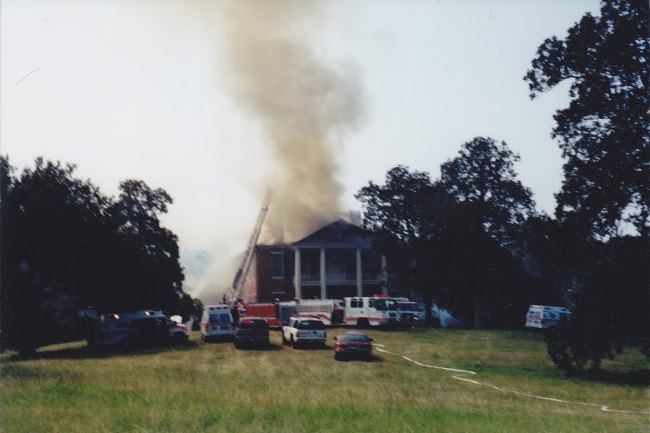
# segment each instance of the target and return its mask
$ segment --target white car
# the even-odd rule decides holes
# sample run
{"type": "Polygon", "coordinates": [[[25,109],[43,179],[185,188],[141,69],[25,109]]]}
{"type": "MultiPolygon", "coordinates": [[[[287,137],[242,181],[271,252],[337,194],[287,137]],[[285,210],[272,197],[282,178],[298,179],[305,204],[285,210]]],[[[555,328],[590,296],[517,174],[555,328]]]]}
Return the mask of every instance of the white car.
{"type": "Polygon", "coordinates": [[[327,333],[323,321],[317,318],[307,317],[290,317],[288,324],[282,327],[282,338],[283,344],[289,344],[294,348],[300,345],[313,344],[324,345],[327,338],[327,333]]]}

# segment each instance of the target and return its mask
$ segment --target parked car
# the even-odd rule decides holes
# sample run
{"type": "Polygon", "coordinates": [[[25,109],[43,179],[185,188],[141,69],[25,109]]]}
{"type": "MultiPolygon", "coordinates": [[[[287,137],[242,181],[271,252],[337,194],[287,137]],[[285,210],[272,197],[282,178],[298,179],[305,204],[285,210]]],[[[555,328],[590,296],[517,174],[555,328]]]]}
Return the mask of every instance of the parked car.
{"type": "Polygon", "coordinates": [[[176,341],[185,340],[188,335],[187,327],[171,320],[159,310],[140,310],[142,311],[105,314],[98,316],[96,320],[90,323],[91,328],[88,332],[87,340],[90,346],[111,346],[135,344],[142,344],[163,343],[172,340],[176,341]]]}
{"type": "Polygon", "coordinates": [[[335,352],[334,356],[336,360],[341,360],[350,357],[357,357],[369,360],[372,358],[372,339],[365,334],[360,332],[348,332],[334,337],[335,342],[335,352]]]}
{"type": "Polygon", "coordinates": [[[307,344],[317,344],[324,345],[326,341],[327,335],[326,329],[323,321],[318,318],[312,317],[291,317],[286,325],[282,327],[282,340],[283,344],[289,344],[295,348],[300,345],[307,344]]]}
{"type": "Polygon", "coordinates": [[[170,317],[170,336],[173,341],[179,342],[186,341],[189,337],[189,330],[188,326],[182,323],[182,316],[176,315],[170,317]]]}
{"type": "Polygon", "coordinates": [[[244,345],[269,345],[270,343],[268,322],[264,318],[254,317],[244,317],[239,320],[235,333],[235,337],[234,341],[235,347],[240,347],[244,345]]]}

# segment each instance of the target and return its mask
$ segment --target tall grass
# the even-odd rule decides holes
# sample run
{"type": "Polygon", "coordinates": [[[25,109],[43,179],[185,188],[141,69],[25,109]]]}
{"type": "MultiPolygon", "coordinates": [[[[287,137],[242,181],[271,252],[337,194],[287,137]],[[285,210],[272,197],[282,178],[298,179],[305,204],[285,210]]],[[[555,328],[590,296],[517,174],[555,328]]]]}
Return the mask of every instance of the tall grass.
{"type": "MultiPolygon", "coordinates": [[[[236,350],[231,343],[202,343],[195,334],[185,346],[134,349],[129,351],[90,352],[82,342],[48,347],[34,359],[22,360],[1,356],[0,431],[9,433],[96,432],[449,432],[647,432],[650,427],[648,414],[603,413],[596,407],[542,401],[455,380],[449,372],[419,367],[397,356],[379,353],[373,362],[335,362],[331,350],[296,350],[281,346],[277,332],[270,350],[236,350]]],[[[639,353],[629,349],[621,359],[603,366],[613,373],[607,382],[566,378],[549,361],[540,336],[521,332],[446,330],[420,330],[409,332],[370,332],[376,343],[384,344],[387,349],[427,364],[474,370],[478,373],[472,379],[511,390],[580,402],[603,404],[615,409],[650,411],[650,394],[647,385],[626,374],[630,369],[647,374],[650,368],[639,353]]],[[[338,331],[329,330],[330,338],[338,331]]]]}

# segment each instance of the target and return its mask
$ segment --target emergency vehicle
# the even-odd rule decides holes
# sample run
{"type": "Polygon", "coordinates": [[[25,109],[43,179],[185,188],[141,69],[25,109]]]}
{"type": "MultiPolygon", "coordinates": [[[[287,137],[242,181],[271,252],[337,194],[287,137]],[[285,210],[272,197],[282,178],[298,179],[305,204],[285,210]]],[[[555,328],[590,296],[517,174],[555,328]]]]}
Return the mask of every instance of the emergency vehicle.
{"type": "Polygon", "coordinates": [[[408,298],[396,298],[398,305],[397,312],[398,310],[398,317],[400,325],[409,326],[417,326],[425,324],[425,320],[421,320],[418,309],[418,305],[416,302],[408,300],[408,298]]]}
{"type": "Polygon", "coordinates": [[[221,338],[232,338],[235,334],[235,326],[232,315],[230,306],[223,304],[219,304],[217,305],[210,305],[205,307],[203,313],[200,323],[200,334],[202,339],[205,340],[221,338]]]}
{"type": "Polygon", "coordinates": [[[564,307],[537,305],[530,305],[526,317],[526,322],[525,326],[529,328],[547,329],[557,327],[562,320],[569,320],[571,317],[571,311],[564,307]]]}
{"type": "Polygon", "coordinates": [[[344,305],[343,301],[334,299],[317,299],[313,300],[302,300],[294,303],[296,312],[294,316],[297,317],[312,317],[320,319],[326,326],[336,325],[344,323],[344,305]]]}
{"type": "Polygon", "coordinates": [[[187,339],[188,330],[185,325],[172,321],[159,310],[140,310],[142,311],[106,314],[101,315],[87,338],[90,345],[98,345],[111,346],[138,343],[148,343],[165,342],[171,339],[178,340],[187,339]]]}
{"type": "Polygon", "coordinates": [[[394,325],[399,323],[398,308],[398,299],[387,297],[344,297],[344,323],[348,325],[355,325],[359,327],[394,325]]]}
{"type": "Polygon", "coordinates": [[[294,316],[296,312],[296,303],[292,301],[290,302],[266,303],[244,304],[239,307],[239,317],[257,317],[265,319],[271,328],[279,328],[287,323],[290,317],[294,316]]]}

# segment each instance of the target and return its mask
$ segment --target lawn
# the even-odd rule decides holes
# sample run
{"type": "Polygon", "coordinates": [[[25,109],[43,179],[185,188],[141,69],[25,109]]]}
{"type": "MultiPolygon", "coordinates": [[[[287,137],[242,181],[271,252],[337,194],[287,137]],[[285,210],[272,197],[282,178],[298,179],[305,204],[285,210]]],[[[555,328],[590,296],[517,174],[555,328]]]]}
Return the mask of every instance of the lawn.
{"type": "MultiPolygon", "coordinates": [[[[266,350],[236,350],[231,343],[203,343],[195,333],[187,344],[178,346],[92,352],[81,342],[42,348],[34,359],[23,360],[1,355],[0,431],[4,433],[147,432],[458,432],[648,432],[650,428],[650,392],[647,381],[650,366],[636,350],[628,350],[620,357],[603,365],[608,373],[599,380],[567,379],[549,361],[541,335],[524,332],[449,330],[415,330],[407,332],[369,331],[372,337],[387,350],[431,366],[449,367],[478,373],[464,376],[480,384],[455,379],[458,373],[419,366],[401,357],[377,351],[374,361],[335,362],[331,348],[295,350],[281,345],[279,333],[272,332],[273,347],[266,350]],[[647,413],[603,412],[600,405],[615,409],[647,413]],[[529,395],[556,398],[567,402],[540,400],[529,395]]],[[[330,329],[330,340],[340,330],[330,329]]]]}

